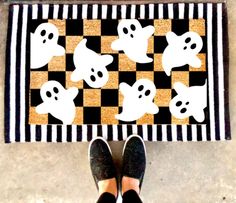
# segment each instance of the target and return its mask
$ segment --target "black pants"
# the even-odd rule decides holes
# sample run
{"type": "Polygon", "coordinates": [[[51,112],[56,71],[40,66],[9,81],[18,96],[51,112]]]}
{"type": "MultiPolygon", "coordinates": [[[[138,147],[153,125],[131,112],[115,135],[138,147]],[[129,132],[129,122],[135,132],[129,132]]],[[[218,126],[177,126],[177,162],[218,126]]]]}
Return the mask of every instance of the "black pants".
{"type": "MultiPolygon", "coordinates": [[[[128,191],[123,194],[123,201],[121,202],[126,203],[142,203],[142,202],[139,196],[136,192],[137,191],[131,190],[128,191]]],[[[116,199],[115,196],[109,193],[103,193],[98,200],[97,203],[116,203],[116,199]]]]}

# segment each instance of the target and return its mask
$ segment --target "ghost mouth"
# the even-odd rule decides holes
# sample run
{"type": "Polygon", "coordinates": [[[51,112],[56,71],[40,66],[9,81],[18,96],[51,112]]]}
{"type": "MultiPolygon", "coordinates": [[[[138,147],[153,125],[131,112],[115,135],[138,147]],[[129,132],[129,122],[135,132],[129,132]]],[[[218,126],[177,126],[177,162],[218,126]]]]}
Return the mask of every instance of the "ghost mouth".
{"type": "Polygon", "coordinates": [[[132,39],[134,37],[132,33],[130,36],[132,39]]]}
{"type": "Polygon", "coordinates": [[[46,43],[46,40],[44,38],[43,43],[46,43]]]}

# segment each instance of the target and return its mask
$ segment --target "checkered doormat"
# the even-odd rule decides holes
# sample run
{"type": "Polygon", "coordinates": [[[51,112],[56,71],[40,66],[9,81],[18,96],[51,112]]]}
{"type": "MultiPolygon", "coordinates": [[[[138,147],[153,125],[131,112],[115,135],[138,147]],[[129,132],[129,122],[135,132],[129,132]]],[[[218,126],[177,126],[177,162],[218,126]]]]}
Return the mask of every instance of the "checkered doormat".
{"type": "Polygon", "coordinates": [[[139,134],[144,140],[155,141],[209,141],[230,139],[228,96],[228,55],[227,18],[225,4],[192,4],[174,4],[116,5],[13,5],[9,6],[9,18],[6,67],[5,110],[5,142],[32,142],[36,141],[53,142],[66,142],[89,141],[96,136],[102,136],[110,140],[125,140],[129,134],[139,134]]]}

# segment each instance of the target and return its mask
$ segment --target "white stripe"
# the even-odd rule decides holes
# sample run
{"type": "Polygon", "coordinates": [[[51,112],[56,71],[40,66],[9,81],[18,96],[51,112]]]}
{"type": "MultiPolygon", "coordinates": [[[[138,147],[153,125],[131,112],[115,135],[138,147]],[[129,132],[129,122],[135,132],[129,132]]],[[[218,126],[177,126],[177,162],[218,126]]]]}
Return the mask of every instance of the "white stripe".
{"type": "Polygon", "coordinates": [[[174,17],[173,8],[173,4],[168,4],[168,9],[169,19],[173,19],[174,17]]]}
{"type": "Polygon", "coordinates": [[[147,126],[145,123],[143,126],[142,124],[143,135],[143,139],[144,141],[148,141],[148,131],[147,126]]]}
{"type": "Polygon", "coordinates": [[[33,5],[32,6],[32,19],[37,19],[38,17],[38,6],[39,5],[35,4],[33,5]]]}
{"type": "Polygon", "coordinates": [[[201,125],[202,131],[202,141],[207,141],[207,134],[206,125],[201,125]]]}
{"type": "Polygon", "coordinates": [[[159,17],[159,19],[163,19],[163,4],[159,4],[158,6],[159,12],[158,11],[159,17]]]}
{"type": "Polygon", "coordinates": [[[77,13],[78,9],[78,5],[73,5],[72,13],[73,11],[72,17],[73,19],[77,19],[77,15],[78,11],[77,13]]]}
{"type": "Polygon", "coordinates": [[[137,135],[138,135],[137,126],[138,125],[132,125],[132,134],[137,135]]]}
{"type": "Polygon", "coordinates": [[[87,13],[88,5],[87,4],[83,4],[82,7],[82,19],[87,19],[87,13]]]}
{"type": "Polygon", "coordinates": [[[21,91],[20,98],[20,136],[20,140],[21,142],[25,142],[25,78],[26,73],[25,69],[26,63],[26,38],[27,28],[27,24],[28,18],[27,20],[28,12],[28,5],[23,5],[23,15],[22,26],[22,30],[21,49],[21,64],[20,79],[21,77],[20,86],[21,91]]]}
{"type": "Polygon", "coordinates": [[[43,5],[43,9],[42,14],[43,19],[48,19],[49,9],[49,5],[47,4],[48,5],[43,5]]]}
{"type": "Polygon", "coordinates": [[[203,3],[199,3],[198,6],[198,18],[203,18],[203,3]]]}
{"type": "Polygon", "coordinates": [[[103,131],[102,135],[103,133],[103,138],[107,140],[108,138],[108,125],[102,125],[102,133],[103,131]]]}
{"type": "Polygon", "coordinates": [[[93,125],[92,126],[92,139],[98,136],[97,129],[97,125],[95,124],[93,125]]]}
{"type": "Polygon", "coordinates": [[[93,5],[92,15],[92,19],[97,19],[98,17],[98,5],[96,4],[93,5]]]}
{"type": "Polygon", "coordinates": [[[140,18],[143,19],[145,18],[145,6],[144,5],[140,5],[140,18]]]}
{"type": "Polygon", "coordinates": [[[157,125],[152,125],[152,137],[153,141],[157,141],[157,125]]]}
{"type": "Polygon", "coordinates": [[[47,125],[41,125],[41,142],[47,142],[47,125]]]}
{"type": "Polygon", "coordinates": [[[219,88],[219,110],[220,128],[220,138],[221,140],[225,140],[225,114],[224,105],[225,107],[224,98],[224,74],[223,55],[223,40],[222,31],[223,33],[222,26],[222,4],[218,4],[217,7],[217,22],[218,22],[217,26],[218,30],[217,29],[218,39],[217,49],[218,51],[218,70],[219,88]]]}
{"type": "Polygon", "coordinates": [[[191,3],[189,5],[189,19],[193,19],[194,11],[194,5],[195,4],[191,3]]]}
{"type": "Polygon", "coordinates": [[[121,18],[124,19],[126,18],[126,9],[127,9],[126,5],[121,5],[121,18]]]}
{"type": "Polygon", "coordinates": [[[172,141],[176,142],[177,140],[177,125],[172,124],[171,126],[172,130],[171,129],[172,135],[171,134],[172,137],[172,141]]]}
{"type": "Polygon", "coordinates": [[[183,142],[187,142],[187,125],[182,125],[182,138],[183,142]]]}
{"type": "Polygon", "coordinates": [[[149,19],[154,19],[154,4],[149,4],[149,19]]]}
{"type": "Polygon", "coordinates": [[[77,140],[77,126],[76,125],[72,125],[72,142],[76,142],[77,140]]]}
{"type": "Polygon", "coordinates": [[[208,84],[209,90],[209,97],[210,121],[210,127],[211,131],[210,133],[212,138],[210,139],[215,140],[215,115],[214,106],[215,108],[214,99],[214,88],[213,69],[213,59],[212,52],[213,54],[212,43],[212,4],[208,3],[207,6],[207,38],[208,44],[207,42],[208,56],[208,76],[209,86],[208,84]]]}
{"type": "Polygon", "coordinates": [[[15,91],[16,67],[16,53],[17,29],[19,9],[19,6],[17,5],[16,4],[13,8],[13,19],[12,26],[11,45],[11,50],[10,69],[10,140],[11,142],[15,142],[15,123],[16,125],[15,116],[16,111],[15,106],[15,96],[16,92],[15,91]]]}
{"type": "Polygon", "coordinates": [[[135,19],[136,5],[132,5],[131,8],[131,19],[135,19]]]}
{"type": "Polygon", "coordinates": [[[184,3],[179,3],[179,19],[184,19],[185,5],[184,3]]]}
{"type": "Polygon", "coordinates": [[[166,125],[162,125],[162,141],[167,141],[167,126],[166,125]]]}
{"type": "Polygon", "coordinates": [[[102,5],[102,19],[106,19],[107,17],[107,5],[102,5]]]}
{"type": "Polygon", "coordinates": [[[55,125],[50,126],[52,127],[52,142],[57,142],[57,126],[55,125]]]}
{"type": "Polygon", "coordinates": [[[30,142],[36,142],[36,125],[30,125],[30,131],[31,137],[30,142]]]}
{"type": "Polygon", "coordinates": [[[87,125],[82,125],[82,142],[87,142],[87,136],[88,138],[87,129],[87,125]]]}
{"type": "Polygon", "coordinates": [[[112,19],[116,19],[117,17],[117,5],[112,5],[112,19]]]}
{"type": "Polygon", "coordinates": [[[68,5],[64,5],[63,8],[63,19],[67,19],[68,17],[68,5]]]}
{"type": "Polygon", "coordinates": [[[53,14],[53,19],[58,19],[59,5],[54,5],[53,14]]]}
{"type": "Polygon", "coordinates": [[[118,132],[117,125],[112,125],[113,139],[114,141],[118,141],[118,132]]]}
{"type": "Polygon", "coordinates": [[[62,142],[67,142],[67,126],[66,125],[62,125],[62,142]]]}
{"type": "Polygon", "coordinates": [[[127,125],[122,125],[122,130],[123,140],[126,140],[128,136],[127,133],[127,125]]]}
{"type": "Polygon", "coordinates": [[[197,139],[197,125],[191,125],[192,131],[192,141],[195,141],[196,143],[197,139]]]}

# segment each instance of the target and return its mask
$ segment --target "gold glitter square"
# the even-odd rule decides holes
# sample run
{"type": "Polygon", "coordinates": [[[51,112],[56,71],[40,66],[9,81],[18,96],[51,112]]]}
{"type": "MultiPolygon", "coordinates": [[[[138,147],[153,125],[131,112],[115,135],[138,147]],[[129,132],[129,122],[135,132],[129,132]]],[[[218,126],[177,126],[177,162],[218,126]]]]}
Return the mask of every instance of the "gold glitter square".
{"type": "Polygon", "coordinates": [[[61,36],[65,36],[66,34],[65,28],[66,30],[65,20],[58,20],[52,19],[54,20],[48,20],[48,22],[54,24],[58,29],[60,37],[61,36]]]}
{"type": "Polygon", "coordinates": [[[175,118],[177,117],[172,116],[171,120],[172,124],[183,125],[189,124],[189,118],[181,119],[175,118]]]}
{"type": "Polygon", "coordinates": [[[66,36],[66,53],[69,53],[73,54],[75,50],[75,49],[79,43],[83,38],[82,36],[66,36]]]}
{"type": "Polygon", "coordinates": [[[154,53],[154,36],[151,36],[148,40],[148,46],[147,53],[150,54],[154,53]]]}
{"type": "Polygon", "coordinates": [[[172,90],[170,89],[157,89],[156,96],[154,99],[155,104],[159,107],[168,107],[171,100],[172,92],[172,90]]]}
{"type": "Polygon", "coordinates": [[[84,89],[83,92],[83,97],[84,101],[83,99],[84,105],[85,107],[88,106],[94,107],[101,106],[101,90],[99,89],[84,89]]]}
{"type": "Polygon", "coordinates": [[[119,113],[119,111],[118,107],[101,107],[101,123],[104,124],[118,124],[119,122],[115,117],[115,115],[119,113]]]}
{"type": "Polygon", "coordinates": [[[101,20],[84,20],[83,23],[84,23],[83,27],[84,25],[83,29],[84,27],[83,34],[85,36],[100,36],[101,34],[101,20]]]}
{"type": "Polygon", "coordinates": [[[136,71],[136,63],[132,61],[124,54],[119,54],[119,71],[136,71]]]}
{"type": "Polygon", "coordinates": [[[71,76],[72,72],[71,71],[67,71],[66,74],[66,88],[75,87],[77,87],[79,89],[83,89],[83,80],[81,80],[77,82],[72,82],[71,80],[71,76]]]}
{"type": "Polygon", "coordinates": [[[154,72],[150,71],[137,71],[136,74],[136,78],[137,80],[142,79],[148,79],[152,81],[154,80],[154,72]]]}
{"type": "Polygon", "coordinates": [[[65,55],[61,56],[57,56],[53,57],[51,61],[49,62],[48,67],[48,71],[65,71],[66,69],[66,61],[65,57],[66,59],[65,55]]]}
{"type": "Polygon", "coordinates": [[[172,28],[172,23],[170,19],[158,19],[154,20],[155,33],[153,34],[156,36],[164,36],[168,33],[166,32],[170,32],[172,30],[171,26],[172,28]]]}
{"type": "Polygon", "coordinates": [[[42,85],[48,81],[48,72],[42,71],[31,71],[30,76],[30,89],[40,89],[42,85]]]}
{"type": "Polygon", "coordinates": [[[189,22],[189,31],[192,31],[197,33],[201,36],[205,36],[205,20],[203,19],[190,19],[189,22]]]}
{"type": "Polygon", "coordinates": [[[145,115],[141,117],[141,118],[136,121],[136,122],[138,125],[145,124],[150,124],[154,123],[154,115],[152,114],[145,114],[145,115]]]}
{"type": "Polygon", "coordinates": [[[172,71],[172,88],[174,88],[174,84],[177,82],[181,82],[182,83],[188,87],[189,85],[189,72],[187,71],[172,71]]]}
{"type": "Polygon", "coordinates": [[[32,124],[48,124],[48,114],[38,114],[36,111],[36,107],[30,107],[29,110],[29,123],[32,124]]]}
{"type": "Polygon", "coordinates": [[[116,36],[101,36],[101,53],[118,53],[118,51],[112,49],[111,46],[112,42],[116,40],[117,39],[119,38],[116,36]]]}
{"type": "Polygon", "coordinates": [[[201,61],[201,67],[199,68],[194,68],[190,66],[189,71],[197,71],[195,72],[200,71],[206,71],[206,54],[202,53],[197,55],[198,57],[201,61]]]}
{"type": "Polygon", "coordinates": [[[162,54],[154,54],[154,71],[164,71],[162,64],[162,54]]]}
{"type": "Polygon", "coordinates": [[[109,71],[109,79],[105,86],[102,87],[102,89],[118,89],[119,85],[119,79],[118,72],[114,71],[109,71]]]}
{"type": "Polygon", "coordinates": [[[76,113],[75,118],[73,122],[73,124],[78,124],[76,125],[80,124],[83,124],[83,107],[76,107],[76,113]]]}

